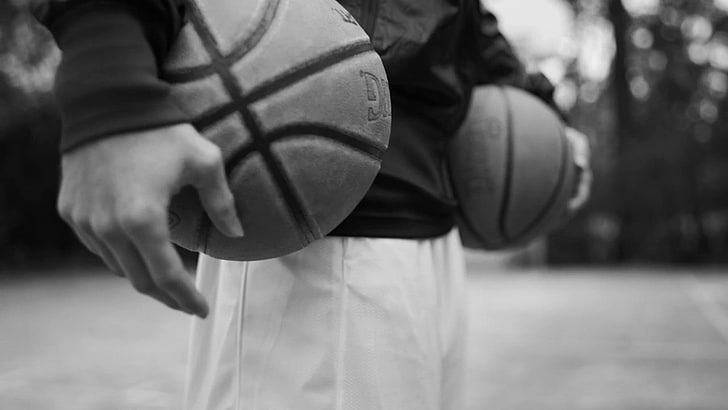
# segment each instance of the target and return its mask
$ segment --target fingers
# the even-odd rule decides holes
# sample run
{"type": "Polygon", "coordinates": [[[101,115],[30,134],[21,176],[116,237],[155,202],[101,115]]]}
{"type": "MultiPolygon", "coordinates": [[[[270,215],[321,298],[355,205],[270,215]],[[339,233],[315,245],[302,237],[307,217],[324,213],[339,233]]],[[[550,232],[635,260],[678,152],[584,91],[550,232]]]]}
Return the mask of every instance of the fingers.
{"type": "Polygon", "coordinates": [[[117,255],[123,266],[123,271],[136,290],[140,293],[148,295],[152,297],[173,309],[183,311],[189,314],[194,313],[187,311],[180,306],[176,301],[159,290],[154,282],[151,278],[148,270],[140,254],[131,242],[117,244],[114,248],[117,255]]]}
{"type": "Polygon", "coordinates": [[[60,216],[74,231],[81,242],[87,249],[101,258],[111,272],[118,276],[124,276],[118,263],[108,248],[104,246],[101,241],[95,239],[91,222],[83,217],[83,213],[74,213],[70,205],[65,198],[61,195],[58,202],[57,208],[60,216]]]}
{"type": "Polygon", "coordinates": [[[237,215],[234,197],[228,185],[220,152],[216,146],[212,146],[208,153],[199,155],[192,167],[191,183],[197,190],[203,206],[214,225],[223,233],[230,237],[242,237],[244,233],[241,223],[237,215]]]}
{"type": "Polygon", "coordinates": [[[576,165],[582,168],[588,168],[590,160],[590,149],[588,139],[588,137],[582,133],[572,128],[568,127],[566,129],[566,135],[573,149],[573,160],[576,165]]]}
{"type": "Polygon", "coordinates": [[[58,211],[87,247],[100,256],[109,267],[128,278],[139,292],[149,295],[171,307],[202,316],[207,315],[207,305],[169,242],[169,233],[166,222],[166,207],[174,190],[189,183],[190,176],[197,176],[198,186],[215,180],[218,186],[202,189],[205,204],[213,219],[223,232],[242,234],[230,193],[225,184],[221,155],[217,146],[203,138],[187,123],[148,131],[125,134],[123,138],[107,138],[64,154],[62,158],[62,178],[58,201],[58,211]]]}
{"type": "Polygon", "coordinates": [[[123,269],[121,267],[117,259],[111,251],[102,241],[95,239],[94,235],[91,230],[86,232],[84,229],[77,229],[75,232],[83,244],[92,252],[101,258],[111,272],[117,276],[124,277],[123,269]]]}
{"type": "Polygon", "coordinates": [[[86,213],[79,212],[72,216],[67,213],[62,214],[67,223],[72,227],[83,244],[102,259],[114,273],[127,278],[138,292],[150,296],[171,308],[204,317],[208,314],[208,306],[201,294],[197,291],[191,278],[186,272],[179,257],[170,244],[163,209],[153,214],[141,212],[131,212],[128,218],[114,218],[107,215],[102,218],[89,218],[86,213]]]}
{"type": "Polygon", "coordinates": [[[151,296],[171,308],[177,310],[182,310],[177,302],[155,288],[149,279],[149,275],[145,266],[138,253],[125,236],[119,223],[114,219],[108,217],[93,219],[90,224],[90,231],[85,232],[80,230],[89,242],[93,243],[107,265],[119,276],[126,277],[139,292],[151,296]]]}
{"type": "MultiPolygon", "coordinates": [[[[140,213],[138,218],[121,226],[128,235],[144,263],[144,271],[149,272],[146,277],[133,275],[141,289],[140,292],[148,294],[158,291],[165,296],[176,302],[181,309],[204,318],[208,313],[208,307],[204,298],[197,290],[191,277],[186,271],[179,256],[174,250],[169,240],[169,234],[166,222],[165,208],[159,208],[140,213]]],[[[141,270],[139,266],[136,271],[141,270]]]]}
{"type": "Polygon", "coordinates": [[[591,187],[593,177],[590,168],[580,169],[578,185],[576,190],[576,194],[570,199],[567,205],[568,209],[572,212],[582,208],[586,203],[590,197],[591,187]]]}
{"type": "Polygon", "coordinates": [[[573,161],[578,170],[578,178],[576,192],[569,201],[567,207],[572,212],[577,210],[584,206],[588,200],[590,195],[592,180],[593,177],[590,165],[590,148],[587,136],[577,130],[567,127],[566,134],[573,149],[573,161]]]}

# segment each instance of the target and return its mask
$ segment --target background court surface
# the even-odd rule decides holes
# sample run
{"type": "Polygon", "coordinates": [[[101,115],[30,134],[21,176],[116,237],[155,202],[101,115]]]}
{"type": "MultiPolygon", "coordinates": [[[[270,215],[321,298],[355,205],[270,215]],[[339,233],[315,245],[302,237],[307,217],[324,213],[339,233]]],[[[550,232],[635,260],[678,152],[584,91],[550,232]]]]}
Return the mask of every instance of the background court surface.
{"type": "MultiPolygon", "coordinates": [[[[497,265],[492,258],[469,254],[470,280],[471,346],[469,410],[649,410],[728,410],[728,274],[718,269],[696,271],[688,268],[637,268],[615,269],[571,268],[565,270],[511,269],[497,265]]],[[[186,350],[187,318],[136,295],[126,283],[102,271],[68,271],[42,275],[31,272],[0,276],[0,410],[34,410],[179,409],[186,350]]]]}

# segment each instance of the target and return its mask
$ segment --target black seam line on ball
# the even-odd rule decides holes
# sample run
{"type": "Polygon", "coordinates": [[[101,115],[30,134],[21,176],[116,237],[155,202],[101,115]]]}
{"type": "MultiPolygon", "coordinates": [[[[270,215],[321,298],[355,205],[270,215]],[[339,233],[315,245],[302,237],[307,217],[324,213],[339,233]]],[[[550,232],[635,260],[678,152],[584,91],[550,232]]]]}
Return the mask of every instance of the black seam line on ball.
{"type": "Polygon", "coordinates": [[[384,144],[379,144],[375,141],[368,140],[366,137],[340,129],[323,124],[309,123],[301,123],[297,124],[290,124],[280,128],[272,130],[266,134],[270,143],[284,138],[311,135],[309,136],[320,137],[340,143],[364,154],[380,162],[387,148],[384,144]]]}
{"type": "MultiPolygon", "coordinates": [[[[386,146],[368,140],[363,136],[352,133],[326,125],[311,123],[301,123],[299,124],[291,124],[271,131],[266,134],[266,141],[271,145],[278,141],[286,139],[299,139],[310,138],[315,139],[319,138],[333,141],[351,149],[361,153],[377,161],[381,161],[383,155],[386,150],[386,146]]],[[[236,164],[240,164],[245,158],[256,151],[256,144],[253,141],[240,148],[232,155],[228,161],[228,166],[225,173],[229,174],[235,170],[236,164]]]]}
{"type": "MultiPolygon", "coordinates": [[[[259,44],[264,35],[270,27],[275,17],[279,7],[280,0],[271,0],[266,2],[266,7],[261,18],[253,30],[250,35],[244,35],[242,40],[233,46],[232,51],[228,54],[223,56],[222,59],[227,66],[231,66],[236,62],[240,60],[259,44]]],[[[172,69],[163,71],[161,75],[162,79],[173,84],[189,82],[209,77],[216,73],[215,67],[211,63],[197,66],[178,69],[172,69]]]]}
{"type": "Polygon", "coordinates": [[[511,186],[513,175],[513,166],[514,144],[512,107],[510,99],[506,91],[503,87],[498,87],[499,92],[502,94],[503,100],[506,106],[506,119],[507,129],[506,138],[505,173],[503,195],[499,212],[499,218],[498,225],[501,236],[509,243],[513,238],[508,234],[507,225],[508,210],[511,203],[511,186]]]}
{"type": "MultiPolygon", "coordinates": [[[[308,77],[323,71],[339,63],[361,54],[369,52],[376,53],[368,41],[363,41],[346,45],[330,51],[316,58],[295,66],[249,91],[243,98],[246,105],[252,104],[274,93],[290,86],[308,77]]],[[[232,102],[207,111],[194,120],[193,124],[197,129],[204,130],[210,126],[235,113],[237,109],[235,102],[232,102]]]]}
{"type": "Polygon", "coordinates": [[[282,89],[286,88],[300,81],[305,78],[322,71],[338,63],[363,53],[370,52],[375,52],[369,40],[363,40],[336,48],[317,57],[295,66],[287,70],[273,78],[253,88],[245,97],[251,104],[282,89]]]}
{"type": "MultiPolygon", "coordinates": [[[[461,206],[458,206],[458,213],[459,219],[461,224],[464,224],[469,231],[469,233],[475,237],[475,239],[479,241],[481,245],[487,249],[490,247],[495,247],[499,245],[498,243],[494,243],[490,241],[483,235],[479,231],[476,227],[477,226],[471,219],[461,206]]],[[[463,198],[466,194],[458,191],[458,184],[453,184],[453,189],[457,198],[463,198]]],[[[450,175],[454,175],[451,168],[450,170],[450,175]]]]}
{"type": "Polygon", "coordinates": [[[283,166],[273,154],[268,143],[264,140],[260,126],[252,112],[248,109],[247,102],[242,96],[243,92],[237,80],[226,63],[215,38],[206,25],[200,9],[195,4],[190,3],[190,20],[199,36],[205,49],[209,54],[216,72],[220,77],[227,92],[232,100],[246,127],[249,131],[254,144],[260,153],[283,198],[288,210],[303,236],[305,245],[322,236],[312,216],[306,211],[302,200],[295,191],[290,180],[283,170],[283,166]]]}
{"type": "Polygon", "coordinates": [[[471,235],[475,237],[485,249],[501,246],[499,245],[501,244],[492,242],[480,233],[476,228],[476,226],[462,209],[460,209],[459,214],[460,220],[465,226],[468,230],[471,235]]]}
{"type": "Polygon", "coordinates": [[[557,181],[551,193],[547,202],[534,219],[523,229],[514,236],[518,236],[529,231],[542,220],[551,209],[560,196],[562,188],[566,178],[567,167],[569,163],[567,160],[569,153],[566,138],[562,129],[559,129],[561,137],[558,142],[561,142],[561,150],[559,174],[557,181]]]}

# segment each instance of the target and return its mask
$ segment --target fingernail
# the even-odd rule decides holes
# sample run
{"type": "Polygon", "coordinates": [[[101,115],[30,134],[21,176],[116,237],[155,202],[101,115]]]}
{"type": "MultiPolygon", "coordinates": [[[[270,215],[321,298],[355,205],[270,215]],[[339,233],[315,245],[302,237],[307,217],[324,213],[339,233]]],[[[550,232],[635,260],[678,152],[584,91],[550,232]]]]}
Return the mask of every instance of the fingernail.
{"type": "Polygon", "coordinates": [[[235,237],[243,237],[244,235],[244,231],[241,223],[239,219],[238,218],[234,218],[230,227],[230,230],[234,238],[235,237]]]}
{"type": "Polygon", "coordinates": [[[197,311],[191,308],[185,307],[181,307],[180,310],[187,314],[191,316],[198,316],[198,315],[197,311]]]}
{"type": "Polygon", "coordinates": [[[209,307],[206,301],[205,302],[203,298],[203,301],[201,305],[199,310],[200,314],[199,317],[203,318],[203,319],[207,317],[209,313],[209,307]]]}

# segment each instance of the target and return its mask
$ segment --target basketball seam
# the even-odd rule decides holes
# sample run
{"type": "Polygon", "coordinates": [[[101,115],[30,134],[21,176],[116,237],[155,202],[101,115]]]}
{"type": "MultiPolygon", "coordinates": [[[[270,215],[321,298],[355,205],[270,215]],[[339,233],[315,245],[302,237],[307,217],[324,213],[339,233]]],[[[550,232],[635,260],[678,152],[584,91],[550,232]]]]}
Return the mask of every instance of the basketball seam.
{"type": "Polygon", "coordinates": [[[559,163],[560,165],[558,178],[554,188],[551,193],[548,200],[533,220],[524,228],[518,233],[513,236],[518,236],[530,230],[550,211],[552,206],[559,197],[566,177],[566,169],[568,164],[564,159],[568,154],[568,147],[564,138],[559,138],[561,145],[561,155],[559,163]]]}
{"type": "MultiPolygon", "coordinates": [[[[293,123],[270,131],[266,133],[266,140],[270,145],[281,140],[288,139],[319,138],[333,141],[341,145],[358,152],[380,162],[387,147],[384,144],[378,145],[368,140],[364,136],[349,132],[327,125],[315,123],[293,123]]],[[[256,148],[255,143],[251,142],[237,150],[228,160],[229,166],[226,170],[227,174],[235,171],[235,166],[241,162],[248,156],[255,152],[256,148]]]]}
{"type": "Polygon", "coordinates": [[[497,244],[493,243],[485,238],[476,228],[475,230],[475,225],[466,214],[466,213],[461,210],[459,213],[460,219],[464,224],[466,228],[468,228],[470,234],[480,241],[484,248],[490,248],[500,246],[497,244]]]}
{"type": "Polygon", "coordinates": [[[270,142],[272,143],[284,138],[298,136],[302,138],[309,136],[324,138],[341,144],[368,156],[376,160],[381,160],[387,148],[384,144],[377,144],[372,141],[366,139],[366,137],[329,126],[315,123],[299,123],[292,124],[273,130],[268,133],[270,142]]]}
{"type": "MultiPolygon", "coordinates": [[[[262,157],[281,194],[289,212],[298,226],[304,243],[307,244],[321,237],[320,230],[310,214],[306,210],[301,199],[294,190],[291,183],[282,166],[272,153],[269,146],[263,138],[261,127],[255,116],[249,109],[246,100],[242,98],[242,89],[221,52],[218,44],[214,36],[209,30],[200,9],[192,2],[190,6],[191,15],[190,19],[205,49],[210,55],[211,61],[210,65],[214,68],[214,72],[219,75],[227,92],[232,100],[237,112],[241,115],[244,124],[250,132],[251,137],[262,157]]],[[[208,217],[205,221],[208,228],[210,223],[208,217]]],[[[207,248],[207,241],[205,240],[205,248],[207,248]]]]}
{"type": "MultiPolygon", "coordinates": [[[[238,43],[234,45],[230,54],[222,56],[226,65],[230,65],[239,60],[249,53],[261,40],[270,27],[273,21],[279,6],[280,0],[271,0],[266,2],[266,7],[260,20],[249,36],[244,36],[238,43]]],[[[205,64],[205,65],[175,69],[165,70],[162,74],[162,79],[173,84],[189,82],[205,78],[216,74],[215,67],[211,64],[205,64]]]]}
{"type": "MultiPolygon", "coordinates": [[[[486,238],[476,229],[476,225],[462,207],[462,205],[458,207],[458,214],[460,218],[461,224],[464,224],[466,228],[468,228],[470,234],[474,236],[483,246],[485,248],[494,247],[499,245],[493,243],[486,238]]],[[[459,202],[462,197],[461,193],[457,187],[460,184],[453,184],[453,188],[455,192],[455,195],[459,202]]]]}
{"type": "Polygon", "coordinates": [[[511,186],[513,174],[513,154],[514,150],[513,121],[511,110],[511,101],[505,89],[502,86],[496,87],[503,96],[503,100],[506,104],[506,121],[508,129],[506,135],[505,176],[504,180],[503,195],[499,212],[499,218],[498,225],[500,233],[506,242],[510,242],[512,238],[508,233],[506,223],[508,215],[508,208],[511,202],[511,186]]]}
{"type": "MultiPolygon", "coordinates": [[[[458,210],[459,221],[458,224],[466,227],[471,235],[475,237],[475,239],[479,241],[483,248],[492,248],[499,245],[491,242],[476,229],[476,224],[472,221],[467,212],[463,208],[461,199],[465,194],[458,189],[460,184],[452,183],[452,188],[455,194],[455,197],[459,203],[458,210]]],[[[455,174],[452,169],[452,163],[448,164],[449,173],[451,176],[455,174]]]]}
{"type": "Polygon", "coordinates": [[[341,46],[320,55],[297,65],[258,85],[251,90],[245,98],[251,104],[263,98],[319,72],[360,54],[368,52],[375,52],[369,40],[363,40],[341,46]]]}
{"type": "MultiPolygon", "coordinates": [[[[301,64],[297,65],[256,87],[241,97],[245,104],[250,105],[274,93],[306,78],[323,71],[337,64],[347,60],[355,56],[369,52],[375,53],[370,43],[366,42],[356,42],[337,48],[301,64]]],[[[204,130],[219,121],[237,112],[235,102],[230,102],[204,112],[193,121],[193,125],[200,130],[204,130]]]]}

